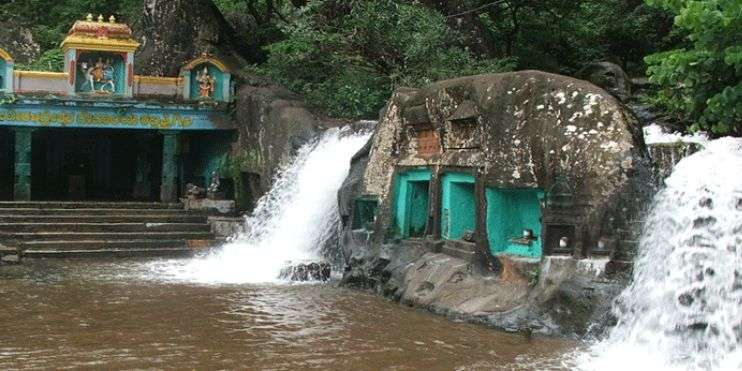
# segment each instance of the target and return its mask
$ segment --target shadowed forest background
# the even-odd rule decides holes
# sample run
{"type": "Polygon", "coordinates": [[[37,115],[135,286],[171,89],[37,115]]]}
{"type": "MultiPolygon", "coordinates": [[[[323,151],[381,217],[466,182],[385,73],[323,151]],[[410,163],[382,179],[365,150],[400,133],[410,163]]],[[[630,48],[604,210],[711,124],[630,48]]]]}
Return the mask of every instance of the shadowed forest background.
{"type": "MultiPolygon", "coordinates": [[[[267,78],[305,96],[308,102],[331,116],[352,118],[375,117],[395,88],[402,86],[418,87],[437,80],[479,73],[534,69],[572,76],[590,62],[609,61],[618,64],[633,78],[648,77],[653,89],[641,99],[665,112],[666,117],[680,129],[710,131],[715,134],[741,134],[742,127],[742,2],[735,0],[499,0],[406,1],[400,0],[214,0],[198,0],[218,8],[241,45],[244,59],[249,62],[241,75],[267,78]]],[[[27,60],[18,59],[18,69],[61,70],[63,58],[58,44],[72,24],[89,13],[111,15],[135,27],[145,5],[154,6],[163,1],[149,0],[0,0],[0,19],[8,30],[27,30],[38,48],[27,60]]]]}

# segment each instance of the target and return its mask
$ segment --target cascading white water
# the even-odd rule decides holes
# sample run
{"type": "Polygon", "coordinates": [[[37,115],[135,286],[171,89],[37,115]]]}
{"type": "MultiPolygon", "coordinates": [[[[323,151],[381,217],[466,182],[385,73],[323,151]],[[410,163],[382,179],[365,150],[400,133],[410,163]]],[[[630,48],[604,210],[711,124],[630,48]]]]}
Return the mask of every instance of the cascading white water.
{"type": "Polygon", "coordinates": [[[742,370],[742,139],[724,138],[709,143],[704,150],[680,161],[666,182],[666,186],[656,197],[641,238],[639,254],[635,263],[633,281],[620,296],[614,311],[619,321],[606,339],[577,356],[575,367],[588,370],[665,369],[705,369],[742,370]]]}
{"type": "MultiPolygon", "coordinates": [[[[261,283],[278,281],[279,272],[290,262],[315,261],[319,259],[319,249],[335,231],[338,225],[337,193],[348,173],[351,158],[366,142],[371,134],[365,133],[353,133],[348,129],[330,129],[316,142],[303,146],[292,161],[278,173],[271,191],[260,199],[253,214],[246,219],[246,232],[216,251],[204,257],[195,259],[184,265],[167,267],[168,274],[180,280],[208,283],[261,283]]],[[[162,271],[162,266],[154,268],[162,271]]]]}

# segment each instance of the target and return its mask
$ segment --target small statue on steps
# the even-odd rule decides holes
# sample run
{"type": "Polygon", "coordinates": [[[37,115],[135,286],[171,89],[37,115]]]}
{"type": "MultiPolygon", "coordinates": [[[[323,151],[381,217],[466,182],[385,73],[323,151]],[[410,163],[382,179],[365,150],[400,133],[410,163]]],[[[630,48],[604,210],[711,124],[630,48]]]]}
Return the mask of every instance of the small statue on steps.
{"type": "Polygon", "coordinates": [[[224,193],[221,189],[220,173],[213,171],[211,182],[207,190],[207,198],[214,200],[219,200],[224,198],[224,193]]]}
{"type": "Polygon", "coordinates": [[[187,183],[189,184],[186,184],[186,193],[188,198],[191,199],[197,199],[204,198],[207,191],[203,188],[198,186],[191,183],[187,183]]]}

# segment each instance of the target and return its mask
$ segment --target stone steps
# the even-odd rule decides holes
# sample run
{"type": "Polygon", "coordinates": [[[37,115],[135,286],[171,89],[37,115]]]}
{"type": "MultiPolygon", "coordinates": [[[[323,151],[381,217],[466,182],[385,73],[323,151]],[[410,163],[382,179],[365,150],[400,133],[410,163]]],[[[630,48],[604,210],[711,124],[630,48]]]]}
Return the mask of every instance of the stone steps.
{"type": "Polygon", "coordinates": [[[184,205],[177,203],[134,202],[85,202],[87,201],[75,202],[43,201],[0,201],[0,209],[18,208],[27,209],[92,209],[96,208],[107,209],[169,209],[182,210],[184,205]]]}
{"type": "Polygon", "coordinates": [[[118,258],[141,257],[172,257],[189,256],[193,254],[193,250],[186,247],[178,247],[174,248],[150,248],[140,249],[136,248],[114,249],[109,248],[97,250],[69,250],[65,251],[53,250],[44,250],[24,251],[23,256],[26,258],[40,258],[44,259],[49,258],[118,258]]]}
{"type": "Polygon", "coordinates": [[[184,215],[195,216],[201,216],[206,215],[199,212],[174,209],[141,209],[133,208],[129,209],[121,208],[114,209],[98,208],[76,208],[72,209],[56,208],[0,208],[0,218],[10,215],[15,216],[52,216],[56,215],[75,216],[85,216],[108,215],[112,214],[112,209],[116,215],[129,216],[133,215],[136,216],[148,215],[157,216],[180,216],[184,215]]]}
{"type": "Polygon", "coordinates": [[[23,241],[22,244],[24,255],[36,251],[91,251],[111,249],[111,250],[140,249],[184,248],[188,248],[188,240],[139,239],[136,240],[51,240],[47,241],[39,240],[23,241]]]}
{"type": "Polygon", "coordinates": [[[215,239],[205,214],[184,210],[180,204],[124,202],[120,203],[100,202],[0,202],[0,243],[17,246],[25,257],[42,258],[98,257],[168,256],[193,254],[194,249],[213,246],[215,239]]]}
{"type": "Polygon", "coordinates": [[[0,233],[53,232],[78,232],[82,233],[91,232],[115,233],[132,232],[210,232],[211,228],[208,224],[200,223],[0,223],[0,233]]]}
{"type": "Polygon", "coordinates": [[[117,214],[105,215],[66,215],[62,214],[50,215],[9,215],[0,213],[0,223],[184,223],[201,224],[207,222],[207,217],[198,215],[121,215],[117,214]]]}
{"type": "Polygon", "coordinates": [[[117,241],[122,240],[208,240],[213,239],[212,233],[210,232],[53,232],[43,231],[45,232],[0,233],[0,240],[35,241],[76,241],[99,240],[117,241]]]}

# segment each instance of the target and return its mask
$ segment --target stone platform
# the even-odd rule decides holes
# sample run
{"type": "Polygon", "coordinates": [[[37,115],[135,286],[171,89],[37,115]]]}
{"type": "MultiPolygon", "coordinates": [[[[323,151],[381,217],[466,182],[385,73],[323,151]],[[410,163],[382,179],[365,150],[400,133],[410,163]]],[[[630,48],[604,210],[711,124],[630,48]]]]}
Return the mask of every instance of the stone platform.
{"type": "Polygon", "coordinates": [[[205,214],[184,210],[182,204],[125,202],[121,203],[93,202],[0,202],[0,244],[20,250],[24,258],[39,258],[156,256],[190,255],[196,251],[214,245],[215,238],[205,214]]]}

